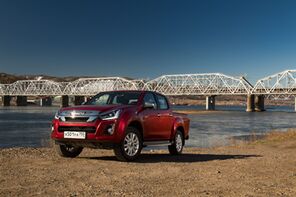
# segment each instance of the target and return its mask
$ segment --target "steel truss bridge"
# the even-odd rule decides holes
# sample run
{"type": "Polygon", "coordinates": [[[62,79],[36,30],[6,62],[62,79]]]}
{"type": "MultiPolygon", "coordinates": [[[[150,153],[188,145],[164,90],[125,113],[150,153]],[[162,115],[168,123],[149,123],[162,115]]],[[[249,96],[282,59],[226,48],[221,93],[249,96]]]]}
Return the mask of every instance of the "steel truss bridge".
{"type": "Polygon", "coordinates": [[[148,90],[160,92],[166,95],[195,95],[199,96],[238,95],[262,95],[279,98],[282,97],[288,97],[296,95],[296,70],[287,70],[264,78],[257,81],[257,82],[254,86],[247,81],[244,77],[233,77],[218,73],[192,74],[168,75],[164,75],[152,80],[146,82],[141,80],[130,80],[120,77],[90,78],[81,78],[75,81],[69,82],[57,82],[49,80],[20,80],[10,84],[0,84],[0,96],[48,96],[69,95],[90,96],[102,91],[121,90],[148,90]]]}

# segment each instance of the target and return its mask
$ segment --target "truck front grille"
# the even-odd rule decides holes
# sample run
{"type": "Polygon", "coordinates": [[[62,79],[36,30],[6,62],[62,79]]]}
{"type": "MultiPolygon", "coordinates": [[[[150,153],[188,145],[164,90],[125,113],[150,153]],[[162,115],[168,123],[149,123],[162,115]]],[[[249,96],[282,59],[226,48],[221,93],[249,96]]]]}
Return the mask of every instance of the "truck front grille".
{"type": "Polygon", "coordinates": [[[69,117],[65,117],[65,122],[87,122],[89,118],[87,117],[77,117],[73,118],[69,117]]]}
{"type": "Polygon", "coordinates": [[[93,122],[97,120],[99,116],[100,111],[82,110],[67,110],[60,112],[59,116],[59,120],[62,122],[93,122]]]}
{"type": "Polygon", "coordinates": [[[58,129],[59,132],[70,131],[83,131],[89,133],[95,133],[96,131],[96,127],[82,126],[81,127],[75,126],[59,126],[58,129]]]}

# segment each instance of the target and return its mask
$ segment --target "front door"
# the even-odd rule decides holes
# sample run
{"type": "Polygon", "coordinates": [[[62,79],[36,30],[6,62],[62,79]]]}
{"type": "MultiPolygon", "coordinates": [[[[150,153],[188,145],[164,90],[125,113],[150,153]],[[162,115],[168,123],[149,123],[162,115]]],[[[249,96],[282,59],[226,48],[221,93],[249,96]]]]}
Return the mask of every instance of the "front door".
{"type": "Polygon", "coordinates": [[[143,101],[143,105],[146,103],[152,104],[154,106],[153,108],[149,108],[143,109],[143,111],[139,114],[141,117],[143,125],[143,136],[145,141],[148,141],[159,140],[160,134],[159,136],[160,130],[161,120],[159,117],[158,109],[156,100],[153,94],[149,92],[145,94],[143,101]]]}

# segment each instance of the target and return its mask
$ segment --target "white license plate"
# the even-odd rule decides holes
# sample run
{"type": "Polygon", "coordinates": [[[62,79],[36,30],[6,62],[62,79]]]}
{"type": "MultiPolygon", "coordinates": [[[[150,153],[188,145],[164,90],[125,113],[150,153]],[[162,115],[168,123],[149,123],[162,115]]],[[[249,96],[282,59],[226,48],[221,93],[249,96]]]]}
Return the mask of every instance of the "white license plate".
{"type": "Polygon", "coordinates": [[[86,137],[86,133],[84,132],[68,131],[64,131],[64,138],[79,139],[85,139],[86,137]]]}

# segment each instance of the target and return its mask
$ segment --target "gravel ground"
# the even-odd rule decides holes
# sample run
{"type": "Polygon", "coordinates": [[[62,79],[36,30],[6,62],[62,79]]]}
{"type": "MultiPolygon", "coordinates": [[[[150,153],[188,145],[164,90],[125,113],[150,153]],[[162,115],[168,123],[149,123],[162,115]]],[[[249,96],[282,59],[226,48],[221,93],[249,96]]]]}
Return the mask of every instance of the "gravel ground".
{"type": "Polygon", "coordinates": [[[287,138],[276,140],[267,140],[257,143],[237,145],[233,146],[202,149],[194,148],[185,148],[182,156],[170,156],[166,150],[150,151],[145,151],[136,162],[127,163],[117,161],[112,152],[114,151],[85,149],[81,155],[74,159],[61,158],[54,152],[53,148],[13,148],[0,150],[0,196],[234,196],[296,196],[296,138],[287,138]]]}

